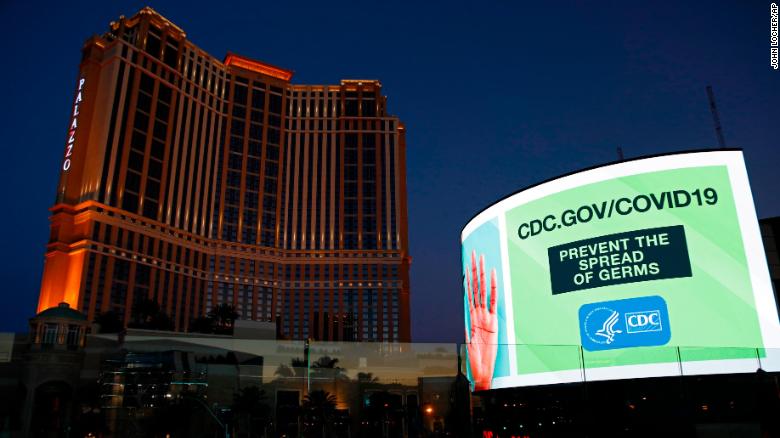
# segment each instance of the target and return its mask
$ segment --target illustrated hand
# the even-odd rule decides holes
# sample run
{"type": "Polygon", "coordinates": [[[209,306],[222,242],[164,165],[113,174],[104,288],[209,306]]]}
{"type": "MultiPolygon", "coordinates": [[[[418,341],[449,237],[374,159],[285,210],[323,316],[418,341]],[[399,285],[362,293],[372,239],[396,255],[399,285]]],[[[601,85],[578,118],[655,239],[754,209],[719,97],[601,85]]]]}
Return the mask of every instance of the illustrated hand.
{"type": "Polygon", "coordinates": [[[476,390],[483,390],[490,389],[495,366],[498,337],[498,324],[496,312],[496,294],[497,287],[496,270],[492,269],[490,273],[490,304],[488,308],[487,301],[484,260],[484,255],[479,256],[479,273],[477,270],[476,253],[472,250],[471,261],[472,266],[470,277],[468,270],[465,274],[466,280],[466,293],[469,306],[470,333],[466,331],[466,340],[470,367],[476,390]]]}

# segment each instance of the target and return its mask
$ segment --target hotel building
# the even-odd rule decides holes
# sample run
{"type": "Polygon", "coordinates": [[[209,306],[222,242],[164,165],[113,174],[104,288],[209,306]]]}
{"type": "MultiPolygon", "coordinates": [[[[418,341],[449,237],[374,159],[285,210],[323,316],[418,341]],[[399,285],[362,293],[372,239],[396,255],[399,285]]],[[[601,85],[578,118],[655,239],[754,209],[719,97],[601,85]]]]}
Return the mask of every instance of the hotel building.
{"type": "Polygon", "coordinates": [[[65,143],[37,311],[66,302],[92,319],[101,312],[115,311],[126,324],[137,300],[154,298],[172,319],[177,331],[187,331],[191,321],[221,303],[233,304],[240,318],[275,322],[281,338],[356,341],[410,341],[408,264],[404,124],[387,113],[387,102],[378,80],[343,80],[337,85],[292,85],[292,71],[231,53],[221,62],[191,43],[183,30],[148,7],[129,18],[119,17],[104,35],[90,37],[84,44],[65,143]]]}

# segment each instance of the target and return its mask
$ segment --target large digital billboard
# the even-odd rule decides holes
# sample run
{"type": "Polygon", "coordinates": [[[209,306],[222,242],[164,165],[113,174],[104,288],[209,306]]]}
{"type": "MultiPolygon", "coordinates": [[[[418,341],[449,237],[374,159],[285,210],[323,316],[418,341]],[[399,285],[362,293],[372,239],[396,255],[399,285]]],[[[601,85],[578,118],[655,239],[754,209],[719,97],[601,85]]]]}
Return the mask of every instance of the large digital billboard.
{"type": "Polygon", "coordinates": [[[660,376],[780,370],[780,324],[743,156],[738,149],[679,153],[620,162],[564,176],[518,192],[483,210],[464,227],[461,237],[468,374],[475,390],[568,382],[660,376]]]}

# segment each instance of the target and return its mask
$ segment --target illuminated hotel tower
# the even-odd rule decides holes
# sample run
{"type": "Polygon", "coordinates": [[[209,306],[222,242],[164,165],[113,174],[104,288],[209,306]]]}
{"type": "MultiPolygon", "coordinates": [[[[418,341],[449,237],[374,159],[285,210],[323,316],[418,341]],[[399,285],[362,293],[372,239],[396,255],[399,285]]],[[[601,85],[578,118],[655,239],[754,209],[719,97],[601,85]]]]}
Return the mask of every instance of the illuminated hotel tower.
{"type": "Polygon", "coordinates": [[[222,302],[234,305],[241,318],[276,322],[279,336],[292,339],[410,341],[409,296],[404,127],[397,117],[388,115],[380,83],[375,80],[342,80],[339,85],[291,85],[292,71],[233,54],[220,62],[187,40],[184,31],[148,7],[131,18],[120,17],[103,36],[86,40],[74,95],[55,205],[51,209],[51,228],[38,306],[39,311],[64,301],[92,317],[112,309],[128,322],[135,301],[153,298],[173,320],[177,331],[187,331],[191,321],[222,302]]]}

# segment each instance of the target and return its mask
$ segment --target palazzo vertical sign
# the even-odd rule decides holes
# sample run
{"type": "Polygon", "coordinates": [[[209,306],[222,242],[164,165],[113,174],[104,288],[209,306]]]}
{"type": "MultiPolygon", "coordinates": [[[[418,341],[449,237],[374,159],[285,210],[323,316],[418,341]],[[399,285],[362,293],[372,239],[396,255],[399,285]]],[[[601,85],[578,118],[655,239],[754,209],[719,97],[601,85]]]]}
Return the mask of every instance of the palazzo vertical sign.
{"type": "Polygon", "coordinates": [[[71,157],[72,156],[78,127],[78,120],[80,105],[83,99],[83,90],[85,82],[85,78],[83,77],[79,79],[77,91],[73,106],[71,121],[68,132],[68,135],[62,168],[66,172],[71,168],[71,157]]]}

